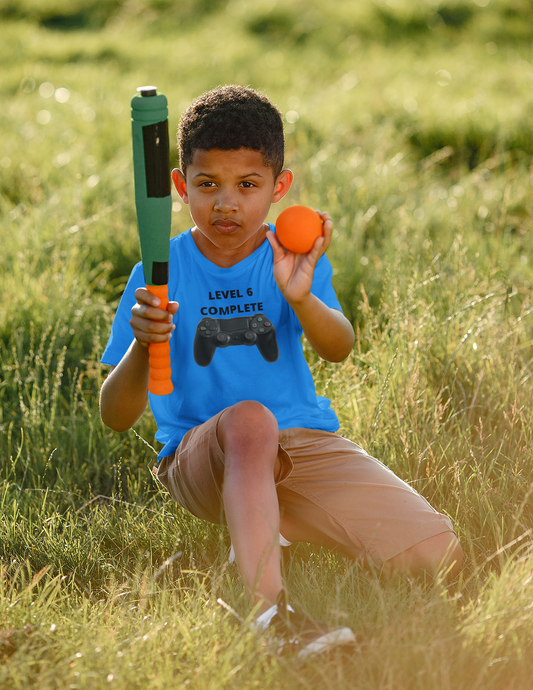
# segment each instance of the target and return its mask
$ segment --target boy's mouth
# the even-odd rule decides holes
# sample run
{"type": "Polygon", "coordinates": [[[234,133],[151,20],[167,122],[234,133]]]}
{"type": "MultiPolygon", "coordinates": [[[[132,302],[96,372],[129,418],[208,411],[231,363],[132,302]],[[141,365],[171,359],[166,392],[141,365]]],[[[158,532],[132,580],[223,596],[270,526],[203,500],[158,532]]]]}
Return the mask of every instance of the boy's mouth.
{"type": "Polygon", "coordinates": [[[223,233],[228,233],[233,231],[238,228],[238,223],[232,220],[228,219],[215,219],[212,224],[217,228],[217,230],[223,233]]]}

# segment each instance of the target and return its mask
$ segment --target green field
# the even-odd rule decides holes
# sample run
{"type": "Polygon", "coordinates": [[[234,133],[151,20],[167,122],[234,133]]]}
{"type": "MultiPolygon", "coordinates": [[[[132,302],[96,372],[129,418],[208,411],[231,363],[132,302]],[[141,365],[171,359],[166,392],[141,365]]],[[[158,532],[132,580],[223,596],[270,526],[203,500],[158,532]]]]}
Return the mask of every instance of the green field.
{"type": "MultiPolygon", "coordinates": [[[[533,42],[533,0],[341,0],[330,4],[313,0],[5,0],[0,3],[0,366],[0,687],[8,689],[120,688],[267,689],[482,690],[530,688],[533,671],[533,250],[533,42]],[[106,369],[98,364],[120,294],[139,254],[134,205],[129,101],[139,85],[154,84],[168,97],[172,133],[186,104],[206,89],[225,83],[244,83],[267,93],[285,114],[288,166],[295,172],[295,185],[283,204],[301,203],[329,211],[334,220],[334,240],[329,250],[337,293],[358,334],[353,354],[341,365],[326,364],[307,352],[319,391],[332,398],[344,435],[360,443],[452,518],[466,555],[462,576],[450,585],[389,580],[361,569],[340,556],[306,545],[291,546],[284,563],[287,585],[297,606],[320,619],[352,625],[359,643],[353,655],[299,663],[267,654],[259,640],[218,602],[219,597],[246,619],[250,613],[236,569],[226,564],[230,538],[224,528],[206,524],[178,509],[152,478],[154,421],[147,412],[135,429],[121,435],[108,430],[99,419],[98,392],[106,369]]],[[[189,213],[175,195],[172,233],[189,228],[189,213]]]]}

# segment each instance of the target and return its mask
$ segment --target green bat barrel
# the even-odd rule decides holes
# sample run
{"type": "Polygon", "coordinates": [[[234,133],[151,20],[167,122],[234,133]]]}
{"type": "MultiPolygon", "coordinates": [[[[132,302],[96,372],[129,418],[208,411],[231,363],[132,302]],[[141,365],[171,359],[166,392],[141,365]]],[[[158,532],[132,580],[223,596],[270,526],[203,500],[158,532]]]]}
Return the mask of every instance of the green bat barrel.
{"type": "MultiPolygon", "coordinates": [[[[152,86],[138,88],[138,94],[131,100],[133,156],[136,212],[144,275],[147,289],[161,300],[160,308],[166,309],[168,305],[168,269],[172,203],[171,198],[167,99],[152,86]]],[[[153,343],[149,345],[150,375],[149,389],[152,394],[165,395],[172,391],[170,359],[170,347],[168,343],[153,343]]]]}

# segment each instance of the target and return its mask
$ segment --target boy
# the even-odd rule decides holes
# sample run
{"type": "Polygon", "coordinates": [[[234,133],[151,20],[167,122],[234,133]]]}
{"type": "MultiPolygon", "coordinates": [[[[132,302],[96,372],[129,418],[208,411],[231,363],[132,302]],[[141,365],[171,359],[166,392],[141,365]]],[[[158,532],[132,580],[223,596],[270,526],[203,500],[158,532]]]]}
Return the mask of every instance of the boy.
{"type": "Polygon", "coordinates": [[[332,222],[328,214],[318,212],[323,224],[323,235],[306,256],[286,252],[265,220],[271,204],[283,198],[291,186],[293,173],[284,167],[283,123],[278,109],[265,97],[245,87],[227,86],[206,93],[191,104],[182,117],[178,137],[181,170],[171,173],[179,195],[188,206],[195,227],[171,240],[168,312],[158,308],[160,302],[145,289],[141,264],[134,269],[118,309],[102,362],[114,366],[101,391],[101,419],[118,432],[130,428],[142,415],[148,399],[148,343],[170,341],[174,393],[149,399],[159,430],[156,436],[164,444],[157,476],[178,503],[203,520],[227,523],[240,573],[258,611],[257,626],[283,628],[289,637],[300,624],[300,649],[311,639],[316,649],[354,639],[348,628],[325,632],[320,625],[301,621],[284,600],[281,574],[279,539],[310,542],[335,548],[371,565],[409,573],[446,571],[453,574],[460,568],[462,553],[448,518],[437,513],[422,497],[354,443],[335,435],[339,422],[327,399],[316,395],[312,376],[302,353],[301,332],[324,360],[338,362],[349,356],[355,337],[331,286],[332,269],[325,255],[331,240],[332,222]]]}

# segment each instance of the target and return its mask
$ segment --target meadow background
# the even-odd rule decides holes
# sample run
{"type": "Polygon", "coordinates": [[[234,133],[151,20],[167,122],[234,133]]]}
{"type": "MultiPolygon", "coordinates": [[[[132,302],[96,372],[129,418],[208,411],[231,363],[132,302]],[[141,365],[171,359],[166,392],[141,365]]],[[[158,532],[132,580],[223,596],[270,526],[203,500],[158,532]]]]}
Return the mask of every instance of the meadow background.
{"type": "MultiPolygon", "coordinates": [[[[531,421],[533,334],[532,304],[533,6],[532,0],[336,0],[1,0],[0,5],[0,687],[5,688],[264,688],[458,689],[530,688],[533,671],[533,426],[531,421]],[[367,448],[453,519],[466,554],[464,573],[453,584],[388,581],[322,549],[299,544],[284,555],[286,579],[296,605],[317,618],[352,625],[359,643],[353,656],[302,663],[275,657],[216,599],[220,598],[245,618],[249,612],[235,567],[227,565],[228,531],[196,520],[174,505],[152,478],[154,424],[148,412],[134,429],[120,436],[102,425],[98,411],[98,391],[106,370],[98,364],[121,291],[139,254],[133,197],[129,101],[139,85],[156,84],[169,100],[171,132],[175,132],[182,108],[203,91],[222,83],[245,83],[266,92],[285,114],[288,162],[297,180],[285,204],[302,203],[331,212],[336,234],[329,253],[339,298],[358,335],[353,354],[341,365],[326,364],[307,352],[320,391],[330,396],[341,420],[342,433],[367,448]]],[[[189,213],[175,196],[173,234],[189,227],[189,213]]]]}

